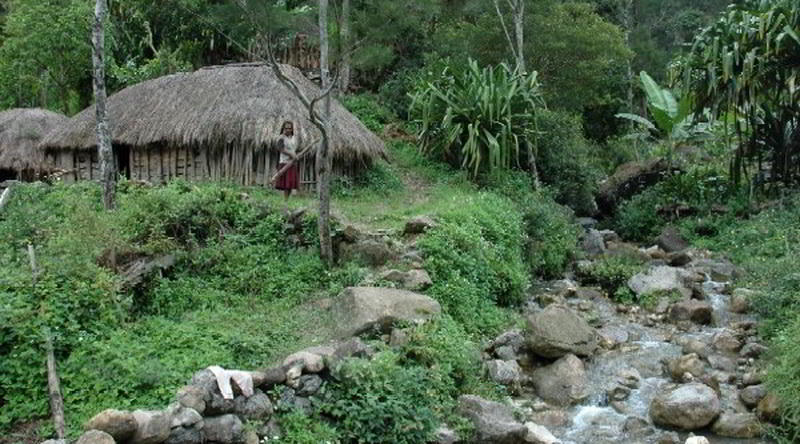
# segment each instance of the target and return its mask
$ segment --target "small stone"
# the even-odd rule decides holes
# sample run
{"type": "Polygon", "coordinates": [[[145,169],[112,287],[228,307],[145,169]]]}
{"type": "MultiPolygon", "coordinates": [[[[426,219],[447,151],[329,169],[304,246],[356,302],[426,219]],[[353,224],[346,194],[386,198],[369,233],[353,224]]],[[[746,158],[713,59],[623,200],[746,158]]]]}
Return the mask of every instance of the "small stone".
{"type": "Polygon", "coordinates": [[[195,444],[205,442],[204,433],[203,432],[204,422],[200,422],[190,428],[176,427],[171,429],[170,436],[163,444],[195,444]]]}
{"type": "Polygon", "coordinates": [[[668,368],[672,379],[678,382],[686,379],[685,375],[688,373],[693,379],[703,376],[705,372],[705,365],[698,355],[694,354],[688,354],[669,361],[668,368]]]}
{"type": "MultiPolygon", "coordinates": [[[[283,366],[288,366],[296,362],[302,362],[302,368],[305,372],[312,373],[317,373],[321,371],[325,368],[323,357],[317,354],[311,353],[305,351],[301,351],[289,355],[283,362],[283,366]]],[[[289,379],[288,374],[287,375],[287,379],[289,379]]]]}
{"type": "Polygon", "coordinates": [[[755,342],[751,342],[743,346],[740,352],[740,356],[750,358],[757,358],[767,351],[768,349],[767,347],[755,342]]]}
{"type": "Polygon", "coordinates": [[[323,382],[322,378],[317,375],[305,375],[300,377],[299,384],[297,392],[297,396],[308,397],[314,395],[321,387],[323,382]]]}
{"type": "Polygon", "coordinates": [[[117,444],[113,437],[109,434],[105,432],[97,430],[90,430],[82,435],[77,441],[76,444],[117,444]]]}
{"type": "Polygon", "coordinates": [[[631,393],[631,389],[625,386],[619,385],[607,391],[607,395],[610,400],[615,401],[623,401],[628,399],[631,393]]]}
{"type": "Polygon", "coordinates": [[[459,438],[457,433],[451,429],[445,426],[440,426],[434,433],[434,444],[455,444],[459,442],[459,438]]]}
{"type": "Polygon", "coordinates": [[[617,373],[617,377],[616,381],[620,384],[631,389],[635,389],[639,388],[641,376],[638,370],[632,367],[627,368],[623,368],[617,373]]]}
{"type": "Polygon", "coordinates": [[[742,288],[737,288],[732,293],[730,302],[729,306],[729,310],[734,313],[746,313],[749,309],[750,304],[750,300],[753,296],[754,292],[750,290],[742,288]]]}
{"type": "Polygon", "coordinates": [[[668,253],[682,251],[688,248],[689,244],[674,226],[666,226],[656,240],[658,246],[668,253]]]}
{"type": "Polygon", "coordinates": [[[708,425],[719,416],[721,409],[719,397],[713,389],[701,383],[692,383],[677,386],[669,385],[662,388],[656,395],[650,405],[649,414],[655,425],[670,427],[685,430],[694,430],[702,428],[708,425]]]}
{"type": "Polygon", "coordinates": [[[179,389],[177,393],[177,401],[184,407],[192,409],[201,414],[205,411],[206,405],[205,400],[206,393],[199,387],[188,385],[179,389]]]}
{"type": "Polygon", "coordinates": [[[713,345],[718,351],[733,353],[737,352],[741,349],[742,345],[736,334],[732,331],[728,329],[724,329],[715,334],[712,340],[713,345]]]}
{"type": "Polygon", "coordinates": [[[687,439],[684,444],[710,444],[708,439],[702,436],[694,436],[687,438],[687,439]]]}
{"type": "Polygon", "coordinates": [[[766,386],[762,384],[757,385],[753,385],[743,388],[740,392],[739,398],[748,408],[752,408],[757,406],[758,404],[767,394],[766,386]]]}
{"type": "Polygon", "coordinates": [[[560,444],[560,442],[547,428],[532,422],[528,422],[524,424],[527,429],[527,433],[525,437],[525,442],[535,444],[560,444]]]}
{"type": "Polygon", "coordinates": [[[696,300],[687,300],[674,303],[670,310],[670,319],[677,322],[680,321],[687,321],[689,320],[696,323],[706,325],[711,323],[712,319],[712,308],[709,303],[696,300]]]}
{"type": "Polygon", "coordinates": [[[709,363],[713,369],[720,370],[726,372],[736,372],[736,363],[732,359],[722,356],[716,355],[712,355],[707,358],[709,363]]]}
{"type": "Polygon", "coordinates": [[[278,384],[284,383],[286,379],[285,368],[282,366],[277,366],[258,371],[253,373],[254,386],[261,388],[268,389],[278,384]]]}
{"type": "Polygon", "coordinates": [[[547,410],[533,413],[529,416],[531,420],[536,423],[549,428],[560,428],[568,426],[571,421],[569,414],[564,410],[547,410]]]}
{"type": "Polygon", "coordinates": [[[423,269],[411,269],[405,275],[402,284],[405,289],[412,291],[422,291],[427,289],[434,284],[433,283],[431,278],[427,271],[423,269]]]}
{"type": "Polygon", "coordinates": [[[768,393],[758,404],[756,410],[757,415],[761,420],[773,423],[777,423],[780,418],[780,402],[777,396],[772,393],[768,393]]]}
{"type": "Polygon", "coordinates": [[[434,228],[438,225],[436,221],[432,218],[428,216],[416,216],[406,222],[404,229],[404,234],[421,234],[425,232],[430,229],[434,228]]]}
{"type": "Polygon", "coordinates": [[[514,360],[509,361],[497,360],[491,360],[486,363],[486,366],[489,377],[495,382],[502,385],[512,385],[520,382],[522,374],[522,370],[518,363],[514,360]]]}
{"type": "Polygon", "coordinates": [[[759,370],[753,370],[755,371],[745,372],[742,378],[742,381],[745,386],[761,384],[764,380],[764,372],[759,370]]]}
{"type": "Polygon", "coordinates": [[[403,347],[409,343],[409,336],[406,330],[402,329],[394,328],[391,332],[389,342],[389,346],[398,348],[403,347]]]}
{"type": "Polygon", "coordinates": [[[190,427],[198,422],[202,421],[202,417],[196,410],[186,407],[180,407],[172,416],[172,420],[170,424],[171,428],[180,427],[190,427]]]}
{"type": "Polygon", "coordinates": [[[706,358],[710,354],[708,345],[705,343],[696,339],[689,339],[683,346],[683,350],[684,354],[689,354],[694,353],[701,357],[706,358]]]}
{"type": "Polygon", "coordinates": [[[475,427],[477,442],[488,443],[516,443],[523,442],[528,432],[527,427],[518,421],[514,416],[513,410],[508,406],[495,402],[486,400],[474,395],[462,395],[458,399],[460,413],[471,421],[475,427]]]}
{"type": "Polygon", "coordinates": [[[568,354],[548,366],[537,369],[533,374],[532,379],[537,394],[543,399],[555,405],[565,407],[580,402],[589,396],[587,385],[588,381],[583,362],[576,355],[568,354]]]}
{"type": "Polygon", "coordinates": [[[725,437],[745,439],[757,437],[761,435],[761,430],[757,418],[752,413],[742,413],[724,412],[712,426],[712,430],[716,435],[725,437]]]}

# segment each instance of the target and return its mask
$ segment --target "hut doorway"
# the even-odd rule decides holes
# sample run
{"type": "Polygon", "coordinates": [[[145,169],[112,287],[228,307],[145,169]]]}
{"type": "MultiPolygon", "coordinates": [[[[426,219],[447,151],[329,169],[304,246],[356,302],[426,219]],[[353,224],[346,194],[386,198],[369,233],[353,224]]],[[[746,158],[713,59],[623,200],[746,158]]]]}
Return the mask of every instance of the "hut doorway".
{"type": "Polygon", "coordinates": [[[16,171],[12,169],[0,168],[0,182],[3,182],[9,180],[16,180],[17,178],[17,173],[16,171]]]}
{"type": "Polygon", "coordinates": [[[122,176],[127,179],[131,179],[130,147],[126,145],[120,146],[114,146],[114,154],[116,158],[117,174],[122,176]]]}

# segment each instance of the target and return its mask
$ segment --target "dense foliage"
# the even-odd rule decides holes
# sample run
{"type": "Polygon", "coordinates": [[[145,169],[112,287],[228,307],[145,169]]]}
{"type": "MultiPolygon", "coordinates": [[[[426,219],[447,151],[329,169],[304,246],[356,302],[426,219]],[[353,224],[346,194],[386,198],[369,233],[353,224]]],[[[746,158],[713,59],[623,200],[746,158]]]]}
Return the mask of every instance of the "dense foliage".
{"type": "Polygon", "coordinates": [[[696,111],[699,115],[707,109],[730,125],[738,143],[731,161],[732,180],[739,182],[748,171],[748,162],[755,162],[756,174],[760,174],[764,162],[768,162],[770,179],[793,185],[800,177],[800,91],[797,85],[800,68],[800,6],[793,0],[770,1],[748,0],[731,6],[716,24],[707,28],[694,39],[691,51],[678,65],[686,88],[696,97],[696,111]]]}

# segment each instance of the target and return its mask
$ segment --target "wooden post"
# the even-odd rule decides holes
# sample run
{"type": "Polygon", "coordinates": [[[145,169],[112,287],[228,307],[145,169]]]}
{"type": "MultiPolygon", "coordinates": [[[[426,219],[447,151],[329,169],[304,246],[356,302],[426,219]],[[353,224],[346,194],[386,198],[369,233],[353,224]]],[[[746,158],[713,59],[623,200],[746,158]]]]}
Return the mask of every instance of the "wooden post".
{"type": "MultiPolygon", "coordinates": [[[[53,422],[58,439],[61,440],[65,439],[66,433],[63,398],[61,394],[59,377],[58,376],[53,343],[52,336],[47,328],[43,328],[43,333],[45,340],[48,380],[48,390],[53,422]]],[[[32,244],[28,244],[27,250],[32,274],[32,281],[34,288],[38,280],[39,271],[36,260],[34,248],[32,244]]]]}

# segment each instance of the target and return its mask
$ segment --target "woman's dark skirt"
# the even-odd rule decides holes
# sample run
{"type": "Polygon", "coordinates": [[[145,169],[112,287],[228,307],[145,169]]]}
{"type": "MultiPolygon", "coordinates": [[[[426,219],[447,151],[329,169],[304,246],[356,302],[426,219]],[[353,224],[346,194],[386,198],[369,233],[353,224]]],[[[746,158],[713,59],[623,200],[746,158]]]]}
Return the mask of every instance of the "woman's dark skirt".
{"type": "MultiPolygon", "coordinates": [[[[277,179],[276,184],[276,189],[281,190],[293,190],[298,188],[298,168],[296,162],[282,175],[277,179]]],[[[286,164],[284,163],[278,163],[278,170],[282,169],[286,164]]]]}

